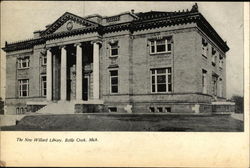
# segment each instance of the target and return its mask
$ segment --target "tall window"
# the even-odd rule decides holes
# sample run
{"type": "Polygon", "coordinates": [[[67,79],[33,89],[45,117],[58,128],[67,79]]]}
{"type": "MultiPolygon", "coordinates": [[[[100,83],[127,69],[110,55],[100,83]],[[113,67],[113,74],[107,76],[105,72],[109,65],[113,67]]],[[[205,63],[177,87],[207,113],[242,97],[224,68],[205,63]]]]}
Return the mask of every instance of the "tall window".
{"type": "Polygon", "coordinates": [[[206,58],[207,58],[208,49],[208,45],[207,41],[203,38],[202,39],[202,56],[206,58]]]}
{"type": "Polygon", "coordinates": [[[20,112],[19,107],[16,108],[16,113],[17,115],[21,113],[20,112]]]}
{"type": "Polygon", "coordinates": [[[216,50],[213,46],[212,49],[212,65],[215,66],[217,61],[217,57],[216,53],[218,52],[216,50]]]}
{"type": "Polygon", "coordinates": [[[215,66],[217,61],[217,56],[216,55],[212,55],[212,65],[215,66]]]}
{"type": "Polygon", "coordinates": [[[46,96],[47,89],[46,80],[46,76],[42,76],[41,79],[41,86],[42,96],[46,96]]]}
{"type": "Polygon", "coordinates": [[[25,97],[29,96],[29,80],[27,79],[23,79],[19,80],[19,96],[21,97],[25,97]]]}
{"type": "Polygon", "coordinates": [[[223,85],[221,77],[219,80],[219,96],[222,97],[223,97],[223,85]]]}
{"type": "Polygon", "coordinates": [[[202,93],[206,94],[207,92],[207,78],[206,80],[207,76],[207,71],[206,70],[202,70],[202,93]]]}
{"type": "Polygon", "coordinates": [[[152,93],[169,92],[173,91],[172,90],[172,83],[171,68],[162,68],[160,69],[151,69],[151,89],[152,93]]]}
{"type": "Polygon", "coordinates": [[[42,56],[42,65],[46,65],[47,63],[47,57],[46,56],[42,56]]]}
{"type": "Polygon", "coordinates": [[[221,55],[219,55],[219,67],[222,68],[223,68],[223,56],[221,55]]]}
{"type": "Polygon", "coordinates": [[[171,52],[172,48],[172,38],[168,37],[170,38],[168,38],[157,40],[151,40],[150,43],[150,54],[162,53],[171,52]]]}
{"type": "Polygon", "coordinates": [[[113,93],[118,93],[118,70],[111,70],[110,73],[110,92],[113,93]]]}
{"type": "Polygon", "coordinates": [[[118,42],[118,41],[110,44],[110,57],[114,57],[118,56],[119,52],[118,48],[119,50],[118,42]]]}
{"type": "Polygon", "coordinates": [[[29,67],[29,57],[26,57],[22,58],[18,58],[18,69],[30,68],[29,67]]]}
{"type": "Polygon", "coordinates": [[[213,95],[217,96],[217,85],[218,77],[214,75],[212,77],[212,89],[213,95]]]}

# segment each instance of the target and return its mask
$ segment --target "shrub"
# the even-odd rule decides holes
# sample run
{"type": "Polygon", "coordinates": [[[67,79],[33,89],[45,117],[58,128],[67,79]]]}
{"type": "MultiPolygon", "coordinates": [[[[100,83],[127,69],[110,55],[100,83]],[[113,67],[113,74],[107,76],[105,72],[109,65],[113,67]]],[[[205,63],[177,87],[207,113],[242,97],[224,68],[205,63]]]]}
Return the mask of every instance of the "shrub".
{"type": "Polygon", "coordinates": [[[235,112],[238,113],[243,113],[244,109],[244,97],[235,95],[233,97],[232,95],[231,101],[232,99],[235,103],[236,108],[235,106],[235,112]]]}

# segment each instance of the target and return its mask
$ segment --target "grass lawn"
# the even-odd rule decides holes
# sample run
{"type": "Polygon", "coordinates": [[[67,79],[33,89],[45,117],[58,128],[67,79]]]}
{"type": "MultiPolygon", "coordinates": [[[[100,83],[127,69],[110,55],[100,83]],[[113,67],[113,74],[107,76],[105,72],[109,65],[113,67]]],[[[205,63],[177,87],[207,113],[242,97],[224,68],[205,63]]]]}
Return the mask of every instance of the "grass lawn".
{"type": "Polygon", "coordinates": [[[243,121],[235,119],[228,115],[215,115],[211,116],[197,115],[168,115],[146,114],[143,115],[131,114],[74,114],[70,114],[66,115],[47,115],[27,116],[22,119],[17,125],[13,126],[9,126],[1,127],[2,131],[45,131],[179,131],[200,132],[198,131],[207,132],[227,132],[244,131],[243,126],[243,121]]]}

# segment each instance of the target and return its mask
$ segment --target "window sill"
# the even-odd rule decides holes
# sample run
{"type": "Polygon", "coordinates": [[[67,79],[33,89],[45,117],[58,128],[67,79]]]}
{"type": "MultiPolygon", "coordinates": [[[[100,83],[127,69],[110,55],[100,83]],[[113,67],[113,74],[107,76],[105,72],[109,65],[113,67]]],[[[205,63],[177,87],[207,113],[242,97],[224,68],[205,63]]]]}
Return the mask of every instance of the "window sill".
{"type": "Polygon", "coordinates": [[[111,57],[111,55],[108,57],[113,58],[117,58],[119,56],[117,55],[112,55],[111,57]]]}
{"type": "Polygon", "coordinates": [[[119,68],[119,65],[117,64],[112,64],[107,67],[109,68],[119,68]]]}
{"type": "Polygon", "coordinates": [[[24,68],[18,68],[18,70],[22,70],[29,69],[31,67],[28,67],[24,68]]]}
{"type": "Polygon", "coordinates": [[[110,93],[110,95],[119,95],[118,91],[117,93],[110,93]]]}
{"type": "Polygon", "coordinates": [[[174,92],[151,92],[151,94],[160,94],[158,95],[163,94],[172,94],[174,92]]]}
{"type": "Polygon", "coordinates": [[[24,96],[20,97],[22,96],[17,97],[21,99],[24,98],[22,99],[29,98],[29,96],[24,96]]]}
{"type": "Polygon", "coordinates": [[[162,52],[150,53],[150,55],[154,55],[163,54],[171,54],[173,52],[169,51],[165,51],[167,52],[162,52]]]}

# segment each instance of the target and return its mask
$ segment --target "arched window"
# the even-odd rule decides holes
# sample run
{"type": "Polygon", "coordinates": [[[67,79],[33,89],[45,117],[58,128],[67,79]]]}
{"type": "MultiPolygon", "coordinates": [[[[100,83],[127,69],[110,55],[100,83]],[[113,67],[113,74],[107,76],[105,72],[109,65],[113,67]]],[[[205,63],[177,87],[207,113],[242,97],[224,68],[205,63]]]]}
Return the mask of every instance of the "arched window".
{"type": "Polygon", "coordinates": [[[16,113],[18,116],[19,112],[19,107],[17,107],[16,109],[16,113]]]}
{"type": "Polygon", "coordinates": [[[21,106],[19,114],[23,114],[23,108],[21,106]]]}

